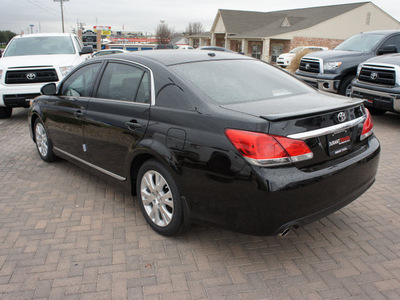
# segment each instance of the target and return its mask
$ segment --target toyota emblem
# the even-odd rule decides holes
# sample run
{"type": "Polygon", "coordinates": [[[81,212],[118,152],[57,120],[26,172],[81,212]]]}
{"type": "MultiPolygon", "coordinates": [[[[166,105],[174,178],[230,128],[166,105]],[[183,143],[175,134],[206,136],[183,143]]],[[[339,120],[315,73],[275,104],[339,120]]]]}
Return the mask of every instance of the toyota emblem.
{"type": "Polygon", "coordinates": [[[36,74],[34,73],[28,73],[26,76],[26,77],[28,80],[32,80],[36,79],[36,74]]]}
{"type": "Polygon", "coordinates": [[[376,80],[378,78],[378,74],[374,72],[372,73],[371,73],[370,77],[372,80],[376,80]]]}
{"type": "Polygon", "coordinates": [[[347,117],[346,112],[342,111],[344,112],[339,112],[336,117],[336,120],[340,123],[342,123],[346,121],[347,119],[347,117]]]}
{"type": "Polygon", "coordinates": [[[306,71],[307,70],[310,69],[310,64],[308,62],[305,66],[306,71]]]}

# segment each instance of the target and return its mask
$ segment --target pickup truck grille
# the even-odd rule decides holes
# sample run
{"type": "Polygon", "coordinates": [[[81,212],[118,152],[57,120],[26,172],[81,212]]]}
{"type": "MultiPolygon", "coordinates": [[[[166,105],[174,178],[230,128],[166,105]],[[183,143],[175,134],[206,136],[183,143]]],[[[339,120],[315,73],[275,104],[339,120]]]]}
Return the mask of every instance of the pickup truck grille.
{"type": "Polygon", "coordinates": [[[320,62],[318,59],[306,58],[302,58],[300,62],[299,69],[299,70],[307,72],[316,73],[320,73],[320,62]]]}
{"type": "Polygon", "coordinates": [[[55,69],[33,69],[31,70],[25,70],[7,71],[5,79],[5,84],[27,84],[31,83],[54,82],[58,82],[58,77],[55,69]]]}
{"type": "Polygon", "coordinates": [[[396,77],[395,69],[391,67],[378,66],[374,66],[364,65],[361,70],[359,74],[358,80],[361,81],[377,84],[390,86],[394,86],[396,77]]]}

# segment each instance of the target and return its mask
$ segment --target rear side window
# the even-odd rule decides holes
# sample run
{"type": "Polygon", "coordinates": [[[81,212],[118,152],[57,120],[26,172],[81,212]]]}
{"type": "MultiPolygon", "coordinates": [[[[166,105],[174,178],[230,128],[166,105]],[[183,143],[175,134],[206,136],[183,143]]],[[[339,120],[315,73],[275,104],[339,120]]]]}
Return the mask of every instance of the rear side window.
{"type": "Polygon", "coordinates": [[[90,97],[94,83],[96,79],[102,63],[94,63],[85,66],[79,69],[75,72],[64,82],[62,86],[60,95],[78,97],[90,97]]]}
{"type": "Polygon", "coordinates": [[[149,80],[148,72],[142,69],[131,65],[120,63],[111,62],[107,66],[102,77],[97,94],[97,98],[110,99],[115,100],[135,102],[146,103],[150,103],[149,80]]]}
{"type": "Polygon", "coordinates": [[[282,71],[258,60],[249,60],[233,60],[207,61],[183,64],[171,66],[172,69],[185,81],[213,100],[221,104],[226,104],[271,99],[279,97],[295,95],[314,91],[314,90],[298,80],[282,71]]]}

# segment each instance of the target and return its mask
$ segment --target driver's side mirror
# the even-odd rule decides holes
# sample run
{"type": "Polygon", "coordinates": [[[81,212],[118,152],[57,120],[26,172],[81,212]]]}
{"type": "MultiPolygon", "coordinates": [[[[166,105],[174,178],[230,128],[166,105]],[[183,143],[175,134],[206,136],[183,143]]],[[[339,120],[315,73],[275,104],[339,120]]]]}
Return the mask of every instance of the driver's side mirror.
{"type": "Polygon", "coordinates": [[[382,47],[384,48],[379,49],[377,55],[380,55],[393,53],[397,53],[398,51],[397,47],[394,45],[388,45],[386,46],[382,47]]]}
{"type": "Polygon", "coordinates": [[[91,46],[84,46],[80,52],[79,54],[81,55],[86,54],[91,54],[95,51],[93,51],[93,47],[91,46]]]}
{"type": "Polygon", "coordinates": [[[56,88],[56,84],[54,83],[49,83],[45,85],[41,88],[41,94],[46,95],[55,95],[57,90],[56,88]]]}

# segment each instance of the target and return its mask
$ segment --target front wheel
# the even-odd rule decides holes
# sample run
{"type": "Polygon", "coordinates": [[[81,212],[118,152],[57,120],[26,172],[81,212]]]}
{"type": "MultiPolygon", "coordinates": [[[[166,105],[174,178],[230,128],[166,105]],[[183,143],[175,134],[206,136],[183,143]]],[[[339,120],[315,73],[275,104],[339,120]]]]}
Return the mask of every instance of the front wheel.
{"type": "Polygon", "coordinates": [[[346,75],[348,76],[344,77],[340,84],[338,92],[338,94],[343,95],[349,97],[351,97],[351,92],[352,86],[351,84],[353,80],[355,77],[355,75],[346,75]]]}
{"type": "Polygon", "coordinates": [[[10,107],[0,107],[0,119],[3,119],[10,118],[12,114],[12,108],[10,107]]]}
{"type": "Polygon", "coordinates": [[[140,207],[145,218],[149,225],[158,233],[165,236],[172,236],[177,234],[183,227],[183,205],[181,196],[177,184],[166,167],[157,160],[149,160],[142,165],[139,171],[136,184],[137,196],[140,207]]]}
{"type": "Polygon", "coordinates": [[[49,138],[45,128],[43,124],[39,118],[35,120],[34,125],[34,134],[36,146],[39,154],[42,159],[47,162],[51,162],[55,160],[56,158],[55,154],[53,152],[53,146],[51,141],[49,138]]]}

